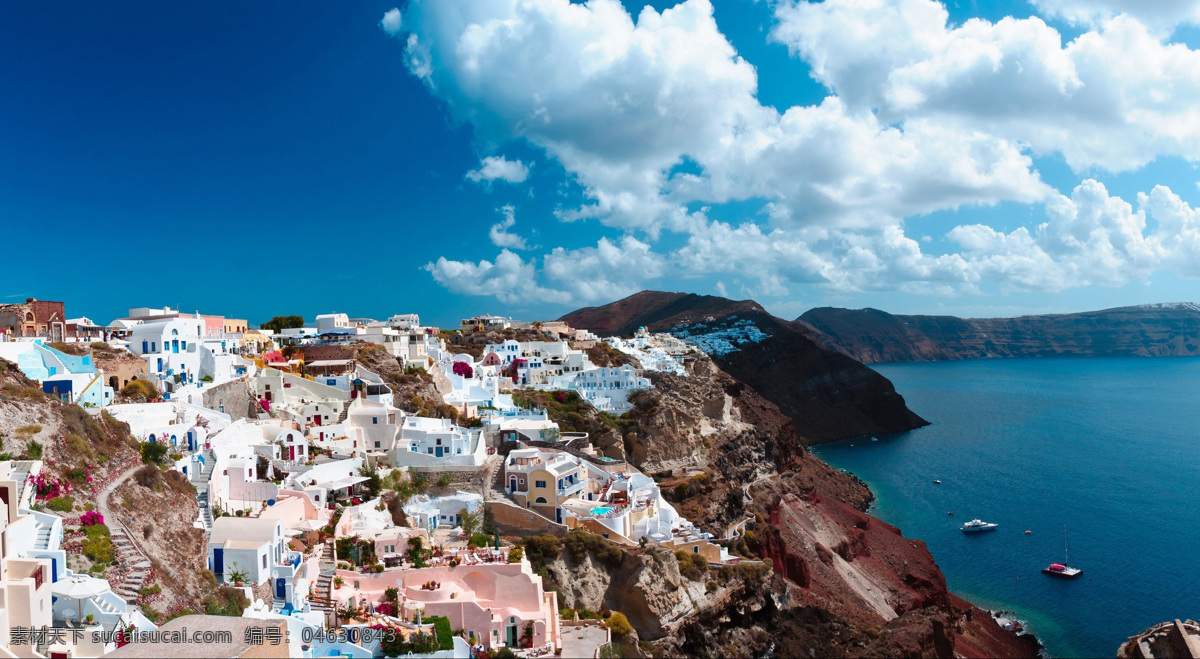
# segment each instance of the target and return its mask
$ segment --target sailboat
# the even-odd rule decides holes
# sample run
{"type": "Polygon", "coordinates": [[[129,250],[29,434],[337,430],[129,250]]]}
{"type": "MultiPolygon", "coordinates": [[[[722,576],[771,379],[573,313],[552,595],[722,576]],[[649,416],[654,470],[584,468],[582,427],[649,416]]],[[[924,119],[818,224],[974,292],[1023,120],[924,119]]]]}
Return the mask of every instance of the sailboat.
{"type": "Polygon", "coordinates": [[[1042,570],[1043,573],[1063,578],[1074,579],[1082,573],[1082,569],[1075,568],[1069,566],[1069,545],[1067,541],[1066,529],[1064,525],[1064,562],[1060,563],[1054,562],[1042,570]]]}

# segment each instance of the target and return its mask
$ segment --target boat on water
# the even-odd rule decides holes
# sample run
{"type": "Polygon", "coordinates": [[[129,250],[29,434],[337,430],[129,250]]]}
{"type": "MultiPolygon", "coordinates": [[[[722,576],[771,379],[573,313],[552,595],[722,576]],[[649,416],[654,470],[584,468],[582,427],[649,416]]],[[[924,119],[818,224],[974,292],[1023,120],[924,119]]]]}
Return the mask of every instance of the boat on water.
{"type": "Polygon", "coordinates": [[[936,479],[932,481],[935,484],[942,484],[942,481],[937,479],[936,479]]]}
{"type": "Polygon", "coordinates": [[[1082,569],[1071,567],[1069,565],[1069,545],[1067,541],[1066,529],[1064,525],[1064,560],[1062,563],[1054,562],[1047,567],[1042,569],[1042,573],[1062,578],[1073,579],[1077,577],[1082,573],[1082,569]]]}
{"type": "Polygon", "coordinates": [[[998,524],[985,522],[980,519],[974,519],[962,525],[961,531],[965,533],[970,532],[977,532],[993,530],[998,527],[998,524]]]}

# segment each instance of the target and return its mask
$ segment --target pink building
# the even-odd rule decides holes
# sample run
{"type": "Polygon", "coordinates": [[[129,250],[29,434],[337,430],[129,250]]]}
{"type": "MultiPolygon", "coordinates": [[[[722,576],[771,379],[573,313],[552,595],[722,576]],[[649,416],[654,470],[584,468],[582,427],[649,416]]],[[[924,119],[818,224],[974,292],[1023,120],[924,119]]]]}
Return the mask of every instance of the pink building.
{"type": "Polygon", "coordinates": [[[541,577],[534,573],[528,560],[518,562],[473,563],[470,559],[454,568],[444,564],[435,567],[398,569],[370,575],[344,570],[337,572],[346,585],[332,592],[340,607],[348,599],[359,605],[382,602],[385,588],[398,587],[402,614],[409,617],[419,610],[426,616],[446,616],[452,629],[462,629],[487,647],[520,647],[528,627],[532,626],[532,647],[561,647],[557,594],[543,590],[541,577]]]}

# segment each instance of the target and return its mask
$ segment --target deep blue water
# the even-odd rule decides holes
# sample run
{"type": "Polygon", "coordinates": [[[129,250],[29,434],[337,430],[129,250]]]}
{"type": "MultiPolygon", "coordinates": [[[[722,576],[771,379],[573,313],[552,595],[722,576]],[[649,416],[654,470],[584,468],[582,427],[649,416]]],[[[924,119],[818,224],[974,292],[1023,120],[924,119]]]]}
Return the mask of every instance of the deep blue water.
{"type": "Polygon", "coordinates": [[[875,441],[853,440],[822,446],[815,451],[824,459],[863,478],[878,496],[873,513],[927,543],[953,591],[982,606],[1015,611],[1056,657],[1112,657],[1125,638],[1163,620],[1200,616],[1200,358],[1053,358],[876,365],[875,369],[891,380],[913,410],[933,425],[875,441]],[[1071,565],[1085,570],[1074,582],[1043,575],[1039,569],[1063,558],[1065,524],[1069,541],[1071,565]],[[957,527],[975,516],[1001,525],[996,531],[963,535],[957,527]]]}

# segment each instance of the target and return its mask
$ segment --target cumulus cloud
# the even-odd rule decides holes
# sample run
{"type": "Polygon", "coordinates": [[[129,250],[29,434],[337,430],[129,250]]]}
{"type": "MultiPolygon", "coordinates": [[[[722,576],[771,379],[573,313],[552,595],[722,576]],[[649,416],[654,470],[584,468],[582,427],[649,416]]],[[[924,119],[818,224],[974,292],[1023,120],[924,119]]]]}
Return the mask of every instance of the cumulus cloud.
{"type": "Polygon", "coordinates": [[[591,302],[619,298],[641,290],[646,282],[658,280],[666,271],[666,258],[652,251],[650,245],[627,235],[615,243],[602,237],[595,246],[576,249],[556,248],[544,257],[543,264],[546,277],[555,282],[571,294],[572,299],[578,302],[591,302]]]}
{"type": "Polygon", "coordinates": [[[1127,14],[1111,18],[1063,46],[1061,34],[1038,18],[969,21],[951,28],[944,6],[931,0],[829,0],[818,3],[794,0],[777,5],[773,37],[812,65],[814,76],[852,108],[876,109],[885,122],[909,122],[926,118],[948,128],[980,131],[1013,144],[1026,144],[1040,154],[1060,153],[1078,171],[1099,167],[1113,172],[1133,170],[1164,154],[1200,161],[1200,75],[1200,53],[1180,44],[1167,44],[1145,24],[1127,14]]]}
{"type": "Polygon", "coordinates": [[[402,19],[401,13],[398,8],[392,8],[385,13],[379,24],[382,30],[393,36],[397,35],[401,31],[402,19]]]}
{"type": "MultiPolygon", "coordinates": [[[[807,284],[841,291],[898,289],[944,295],[990,288],[1051,290],[1143,280],[1158,269],[1195,274],[1200,231],[1196,211],[1165,187],[1138,197],[1136,208],[1089,178],[1066,197],[1044,184],[1031,156],[1058,153],[1076,170],[1129,171],[1163,155],[1200,161],[1200,53],[1163,40],[1169,26],[1193,20],[1192,4],[1168,1],[1149,9],[1121,0],[1085,4],[1074,0],[1037,0],[1041,11],[1091,28],[1070,42],[1040,18],[967,21],[953,26],[943,5],[931,0],[779,0],[771,37],[805,60],[831,94],[819,104],[776,110],[758,102],[756,69],[739,55],[718,28],[709,0],[686,0],[660,13],[647,6],[634,19],[617,0],[572,3],[567,0],[412,0],[405,11],[406,65],[459,121],[470,123],[482,149],[494,152],[509,141],[525,141],[555,159],[584,191],[587,202],[556,211],[563,221],[597,220],[623,235],[602,238],[592,247],[559,247],[527,261],[509,250],[527,249],[510,210],[488,235],[502,251],[491,261],[440,260],[425,267],[449,290],[523,301],[596,302],[626,294],[665,278],[721,277],[756,295],[784,296],[807,284]],[[926,227],[915,240],[905,232],[906,219],[942,210],[1002,202],[1036,204],[1046,212],[1043,224],[1002,232],[984,225],[959,225],[945,237],[957,248],[945,254],[924,253],[922,243],[934,244],[926,227]],[[748,200],[761,204],[761,214],[733,222],[712,221],[701,206],[748,200]],[[663,231],[681,235],[673,249],[654,249],[663,231]]],[[[478,182],[527,180],[526,164],[489,155],[466,178],[478,182]]]]}
{"type": "Polygon", "coordinates": [[[1181,24],[1200,24],[1200,3],[1195,0],[1029,0],[1044,15],[1061,18],[1075,24],[1091,26],[1096,26],[1117,15],[1126,14],[1155,29],[1169,33],[1173,28],[1181,24]]]}
{"type": "Polygon", "coordinates": [[[1200,214],[1165,186],[1157,186],[1148,194],[1138,194],[1138,208],[1118,197],[1111,196],[1104,185],[1089,178],[1074,189],[1070,197],[1060,195],[1046,203],[1047,220],[1032,232],[1022,227],[1006,234],[984,225],[967,225],[954,228],[947,236],[960,246],[968,267],[982,279],[994,281],[1005,287],[1026,290],[1056,290],[1093,285],[1119,286],[1131,281],[1146,281],[1154,271],[1167,271],[1183,276],[1198,276],[1200,268],[1200,214]],[[1155,230],[1148,230],[1148,218],[1154,221],[1155,230]]]}
{"type": "Polygon", "coordinates": [[[762,196],[799,222],[861,222],[863,214],[894,217],[975,203],[1036,200],[1048,192],[1019,148],[973,130],[897,129],[880,122],[869,110],[850,110],[834,97],[817,107],[793,108],[782,114],[757,102],[757,74],[719,31],[708,0],[688,0],[660,13],[645,7],[635,21],[616,0],[472,3],[413,1],[407,15],[414,36],[408,47],[410,69],[488,142],[526,139],[557,159],[583,186],[593,203],[560,212],[564,220],[596,218],[611,226],[656,235],[661,229],[680,230],[687,202],[720,202],[762,196]],[[669,171],[687,158],[699,165],[702,173],[670,176],[669,171]]]}
{"type": "Polygon", "coordinates": [[[479,168],[467,173],[466,178],[475,182],[487,182],[495,180],[501,180],[511,184],[517,184],[526,180],[530,169],[520,160],[511,161],[502,156],[488,156],[483,159],[479,168]]]}
{"type": "Polygon", "coordinates": [[[528,249],[525,238],[507,231],[515,225],[515,208],[511,206],[505,206],[500,209],[505,218],[499,223],[492,225],[489,231],[489,238],[495,246],[522,250],[528,249]]]}
{"type": "Polygon", "coordinates": [[[507,304],[515,304],[532,301],[567,304],[571,302],[571,296],[561,291],[542,288],[536,282],[537,269],[534,264],[523,260],[520,256],[504,248],[493,261],[481,260],[477,262],[449,260],[440,256],[436,262],[427,263],[424,267],[439,284],[458,294],[492,296],[507,304]]]}

